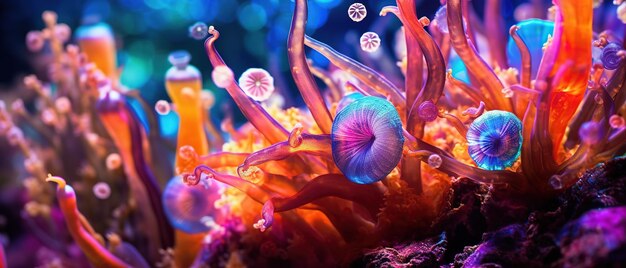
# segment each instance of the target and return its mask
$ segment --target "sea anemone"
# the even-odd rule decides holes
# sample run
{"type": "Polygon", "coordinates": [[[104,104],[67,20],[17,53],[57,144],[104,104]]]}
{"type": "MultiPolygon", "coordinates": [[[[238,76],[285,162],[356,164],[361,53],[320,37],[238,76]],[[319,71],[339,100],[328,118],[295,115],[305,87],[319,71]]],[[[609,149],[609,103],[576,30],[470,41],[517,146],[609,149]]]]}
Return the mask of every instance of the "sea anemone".
{"type": "MultiPolygon", "coordinates": [[[[474,203],[515,207],[514,213],[525,213],[573,187],[582,172],[622,154],[626,140],[623,115],[626,102],[624,48],[609,31],[594,35],[592,27],[592,1],[554,0],[554,21],[526,20],[511,27],[507,45],[498,1],[487,1],[484,24],[471,11],[467,0],[446,0],[432,22],[426,17],[418,18],[415,0],[401,0],[380,10],[380,16],[393,15],[403,24],[402,39],[406,44],[396,70],[390,71],[377,62],[363,63],[306,34],[308,0],[295,0],[287,47],[289,71],[306,107],[282,108],[267,100],[276,94],[272,75],[263,69],[249,68],[238,80],[218,51],[220,32],[213,26],[194,24],[188,31],[193,38],[204,39],[213,83],[230,96],[248,122],[236,127],[231,116],[221,120],[222,133],[214,126],[208,110],[216,103],[214,94],[202,89],[202,73],[190,63],[190,54],[179,50],[168,56],[172,66],[165,75],[165,87],[172,104],[164,100],[151,107],[136,92],[125,90],[118,79],[111,27],[103,23],[84,25],[76,33],[79,46],[64,46],[67,29],[57,24],[54,13],[44,14],[48,34],[59,26],[58,36],[33,32],[26,37],[29,48],[36,52],[49,43],[56,64],[63,66],[55,78],[55,91],[32,75],[23,81],[42,101],[33,114],[17,101],[10,110],[0,104],[0,133],[25,155],[24,166],[33,178],[25,183],[31,202],[28,216],[50,213],[54,197],[44,181],[56,183],[56,200],[70,235],[93,266],[108,267],[155,264],[183,267],[255,261],[260,266],[298,265],[317,266],[346,266],[370,248],[391,246],[407,240],[431,238],[442,232],[446,221],[466,221],[490,208],[475,209],[474,203]],[[113,224],[97,222],[94,215],[81,214],[78,199],[89,201],[92,195],[77,194],[87,188],[100,200],[124,196],[114,210],[113,224]],[[160,134],[160,117],[172,112],[179,118],[175,145],[160,134]],[[328,70],[307,59],[307,47],[330,61],[328,70]],[[447,69],[455,61],[463,67],[468,79],[462,80],[447,69]],[[489,58],[477,51],[484,42],[476,36],[479,28],[486,36],[489,58]],[[44,142],[37,144],[27,131],[22,131],[17,122],[30,126],[44,142]],[[603,49],[600,64],[592,64],[592,46],[603,49]],[[503,204],[492,204],[500,195],[507,195],[503,204]],[[102,237],[89,222],[108,232],[102,237]],[[342,72],[333,80],[331,68],[342,72]],[[163,191],[159,182],[169,181],[163,191]],[[64,179],[47,173],[59,173],[64,179]],[[463,191],[476,191],[465,196],[463,191]]],[[[358,43],[362,50],[382,59],[391,59],[383,45],[387,41],[375,32],[365,32],[358,43]]],[[[367,15],[363,4],[354,4],[347,13],[355,23],[367,15]]],[[[37,234],[54,249],[45,231],[37,234]]],[[[480,253],[491,245],[490,240],[475,250],[480,253]]],[[[508,234],[518,238],[517,228],[508,234]]]]}

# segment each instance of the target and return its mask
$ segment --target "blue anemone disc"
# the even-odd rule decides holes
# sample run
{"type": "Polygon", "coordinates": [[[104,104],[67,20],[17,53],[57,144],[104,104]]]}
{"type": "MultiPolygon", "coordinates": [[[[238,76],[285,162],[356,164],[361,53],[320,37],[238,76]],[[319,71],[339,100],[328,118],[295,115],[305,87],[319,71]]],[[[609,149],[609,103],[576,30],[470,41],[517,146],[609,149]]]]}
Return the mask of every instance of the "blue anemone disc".
{"type": "Polygon", "coordinates": [[[349,104],[338,113],[333,123],[331,136],[332,144],[332,153],[334,161],[337,166],[350,181],[361,184],[367,184],[376,182],[386,177],[397,165],[401,159],[404,140],[401,121],[397,111],[388,101],[378,97],[366,96],[358,99],[349,104]]]}
{"type": "MultiPolygon", "coordinates": [[[[537,19],[530,19],[519,22],[519,23],[515,25],[519,26],[518,34],[528,48],[531,56],[531,77],[535,78],[543,55],[543,46],[547,41],[549,36],[554,34],[554,22],[537,19]]],[[[512,37],[509,37],[507,48],[507,55],[510,66],[520,70],[521,68],[521,54],[512,37]]]]}
{"type": "Polygon", "coordinates": [[[502,170],[513,165],[513,164],[520,155],[522,143],[522,126],[521,122],[514,114],[504,111],[494,110],[486,112],[475,120],[470,126],[467,133],[468,150],[471,157],[479,167],[488,170],[502,170]]]}
{"type": "Polygon", "coordinates": [[[622,57],[618,55],[618,52],[622,50],[622,46],[616,43],[609,43],[603,49],[601,58],[604,68],[608,70],[613,70],[617,69],[623,60],[622,57]]]}
{"type": "Polygon", "coordinates": [[[214,206],[215,201],[220,198],[219,187],[217,183],[213,182],[206,188],[201,184],[191,186],[184,183],[181,176],[174,176],[167,184],[162,196],[164,209],[166,216],[173,227],[184,232],[191,233],[201,233],[211,230],[211,225],[205,221],[210,220],[217,222],[221,216],[220,212],[214,206]]]}
{"type": "Polygon", "coordinates": [[[354,92],[349,94],[348,94],[343,97],[342,98],[338,103],[336,110],[338,112],[340,111],[348,105],[355,101],[356,100],[361,98],[365,96],[358,92],[354,92]]]}

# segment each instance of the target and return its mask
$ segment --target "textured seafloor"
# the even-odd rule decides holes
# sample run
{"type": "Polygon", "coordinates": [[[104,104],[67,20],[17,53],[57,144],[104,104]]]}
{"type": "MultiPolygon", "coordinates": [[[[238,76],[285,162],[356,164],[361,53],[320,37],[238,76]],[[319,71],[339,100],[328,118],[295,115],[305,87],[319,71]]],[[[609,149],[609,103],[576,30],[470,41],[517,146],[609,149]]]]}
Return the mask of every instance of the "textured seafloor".
{"type": "Polygon", "coordinates": [[[436,224],[442,232],[430,238],[415,242],[408,242],[392,247],[379,248],[369,252],[353,265],[358,266],[381,267],[599,267],[624,267],[626,263],[626,158],[621,157],[600,165],[586,172],[576,184],[556,197],[544,202],[542,206],[531,209],[524,205],[526,200],[517,200],[506,195],[506,191],[479,185],[471,181],[462,179],[455,182],[448,200],[449,209],[439,219],[436,224]]]}

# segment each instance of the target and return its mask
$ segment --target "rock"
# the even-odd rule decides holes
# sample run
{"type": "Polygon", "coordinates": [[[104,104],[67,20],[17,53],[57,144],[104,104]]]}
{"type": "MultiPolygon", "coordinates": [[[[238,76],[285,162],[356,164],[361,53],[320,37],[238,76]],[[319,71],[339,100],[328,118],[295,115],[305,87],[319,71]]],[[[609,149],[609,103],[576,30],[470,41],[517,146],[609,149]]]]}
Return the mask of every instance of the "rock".
{"type": "Polygon", "coordinates": [[[586,213],[578,219],[567,224],[563,229],[559,238],[559,243],[563,257],[559,263],[562,267],[623,267],[626,263],[626,206],[619,206],[621,207],[608,208],[593,210],[586,213]]]}
{"type": "Polygon", "coordinates": [[[443,258],[447,244],[446,236],[444,232],[439,236],[430,238],[417,242],[399,245],[392,247],[383,247],[372,250],[366,253],[360,262],[355,264],[355,266],[378,267],[438,267],[443,258]]]}

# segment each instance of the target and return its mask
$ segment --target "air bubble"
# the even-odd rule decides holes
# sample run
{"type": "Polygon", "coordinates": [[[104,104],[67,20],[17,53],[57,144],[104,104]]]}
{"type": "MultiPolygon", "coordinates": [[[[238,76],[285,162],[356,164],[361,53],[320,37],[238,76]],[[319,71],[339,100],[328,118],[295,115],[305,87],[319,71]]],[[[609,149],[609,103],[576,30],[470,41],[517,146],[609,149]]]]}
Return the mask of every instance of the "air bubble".
{"type": "Polygon", "coordinates": [[[430,166],[434,168],[438,168],[440,167],[442,163],[442,159],[440,155],[436,154],[433,154],[429,156],[427,161],[430,166]]]}

